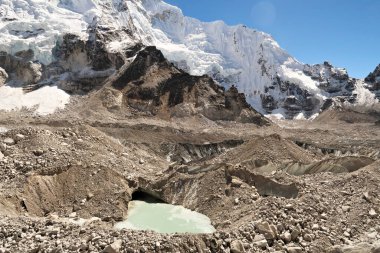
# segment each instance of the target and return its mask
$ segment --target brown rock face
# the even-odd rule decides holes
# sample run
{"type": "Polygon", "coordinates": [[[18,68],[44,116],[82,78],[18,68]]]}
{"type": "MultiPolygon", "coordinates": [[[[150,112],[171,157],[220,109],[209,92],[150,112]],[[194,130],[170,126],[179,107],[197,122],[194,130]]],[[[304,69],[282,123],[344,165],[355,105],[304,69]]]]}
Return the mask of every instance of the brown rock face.
{"type": "Polygon", "coordinates": [[[378,65],[375,70],[371,73],[365,78],[365,82],[366,82],[369,84],[368,89],[373,92],[374,92],[377,98],[380,98],[380,65],[378,65]]]}
{"type": "Polygon", "coordinates": [[[4,69],[0,67],[0,86],[4,85],[7,79],[8,79],[8,75],[4,69]]]}
{"type": "Polygon", "coordinates": [[[213,79],[207,76],[192,76],[180,70],[166,60],[160,51],[153,47],[147,47],[138,53],[135,59],[130,65],[117,79],[112,82],[111,86],[123,93],[126,105],[140,111],[148,112],[153,115],[158,115],[166,117],[182,117],[196,115],[202,115],[211,120],[223,120],[255,123],[261,125],[265,125],[270,123],[262,115],[257,112],[247,103],[243,94],[239,93],[237,89],[233,87],[226,91],[214,82],[213,79]]]}

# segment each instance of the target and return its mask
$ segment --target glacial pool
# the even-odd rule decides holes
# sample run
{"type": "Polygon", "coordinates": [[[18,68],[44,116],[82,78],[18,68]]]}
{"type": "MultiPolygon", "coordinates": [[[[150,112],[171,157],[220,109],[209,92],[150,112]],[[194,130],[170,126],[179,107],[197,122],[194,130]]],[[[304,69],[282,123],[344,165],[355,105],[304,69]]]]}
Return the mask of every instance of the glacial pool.
{"type": "Polygon", "coordinates": [[[194,234],[203,233],[212,233],[216,230],[211,224],[210,219],[206,216],[197,212],[187,209],[181,206],[161,203],[149,203],[144,201],[136,200],[129,203],[129,209],[127,218],[123,221],[115,224],[115,229],[147,230],[154,231],[160,233],[190,233],[194,234]]]}

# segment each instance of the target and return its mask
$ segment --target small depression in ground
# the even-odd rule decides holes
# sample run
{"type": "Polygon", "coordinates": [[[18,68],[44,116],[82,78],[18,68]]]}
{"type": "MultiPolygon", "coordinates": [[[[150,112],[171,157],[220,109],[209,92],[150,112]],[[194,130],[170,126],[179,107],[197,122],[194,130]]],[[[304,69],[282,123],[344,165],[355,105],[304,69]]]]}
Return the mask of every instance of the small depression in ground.
{"type": "Polygon", "coordinates": [[[187,209],[181,206],[167,204],[149,195],[144,196],[140,193],[138,197],[133,197],[131,202],[129,202],[129,209],[127,219],[114,225],[116,229],[148,230],[160,233],[191,233],[195,234],[202,233],[212,233],[216,230],[211,224],[210,219],[206,216],[197,212],[187,209]]]}

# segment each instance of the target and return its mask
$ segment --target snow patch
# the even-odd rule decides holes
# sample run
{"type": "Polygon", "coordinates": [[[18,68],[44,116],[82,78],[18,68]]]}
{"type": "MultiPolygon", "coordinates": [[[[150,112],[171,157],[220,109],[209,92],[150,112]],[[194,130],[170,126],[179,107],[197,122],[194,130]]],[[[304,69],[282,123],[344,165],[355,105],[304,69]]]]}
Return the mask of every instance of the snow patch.
{"type": "Polygon", "coordinates": [[[24,93],[23,88],[17,88],[6,86],[2,86],[4,87],[0,87],[0,110],[10,111],[15,110],[20,110],[24,108],[34,110],[34,113],[38,115],[46,115],[54,113],[56,110],[63,109],[70,99],[70,95],[61,90],[56,87],[52,87],[48,86],[44,87],[32,92],[28,93],[24,93]]]}
{"type": "Polygon", "coordinates": [[[358,80],[355,85],[355,89],[354,94],[356,94],[356,104],[362,106],[370,107],[380,102],[376,99],[376,95],[365,88],[365,84],[366,85],[364,81],[358,80]]]}

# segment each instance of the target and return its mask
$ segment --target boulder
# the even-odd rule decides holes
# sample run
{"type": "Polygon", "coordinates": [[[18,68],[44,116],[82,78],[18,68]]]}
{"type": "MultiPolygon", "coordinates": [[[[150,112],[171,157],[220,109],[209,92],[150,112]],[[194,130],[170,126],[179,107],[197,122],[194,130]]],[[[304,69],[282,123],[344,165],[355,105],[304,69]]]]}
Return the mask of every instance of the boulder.
{"type": "Polygon", "coordinates": [[[243,244],[240,240],[235,240],[231,242],[231,253],[241,253],[245,252],[243,244]]]}
{"type": "Polygon", "coordinates": [[[255,226],[257,230],[260,234],[264,235],[265,239],[270,240],[276,239],[277,237],[276,230],[272,229],[274,228],[274,226],[270,226],[268,222],[258,222],[260,223],[256,223],[255,226]]]}

